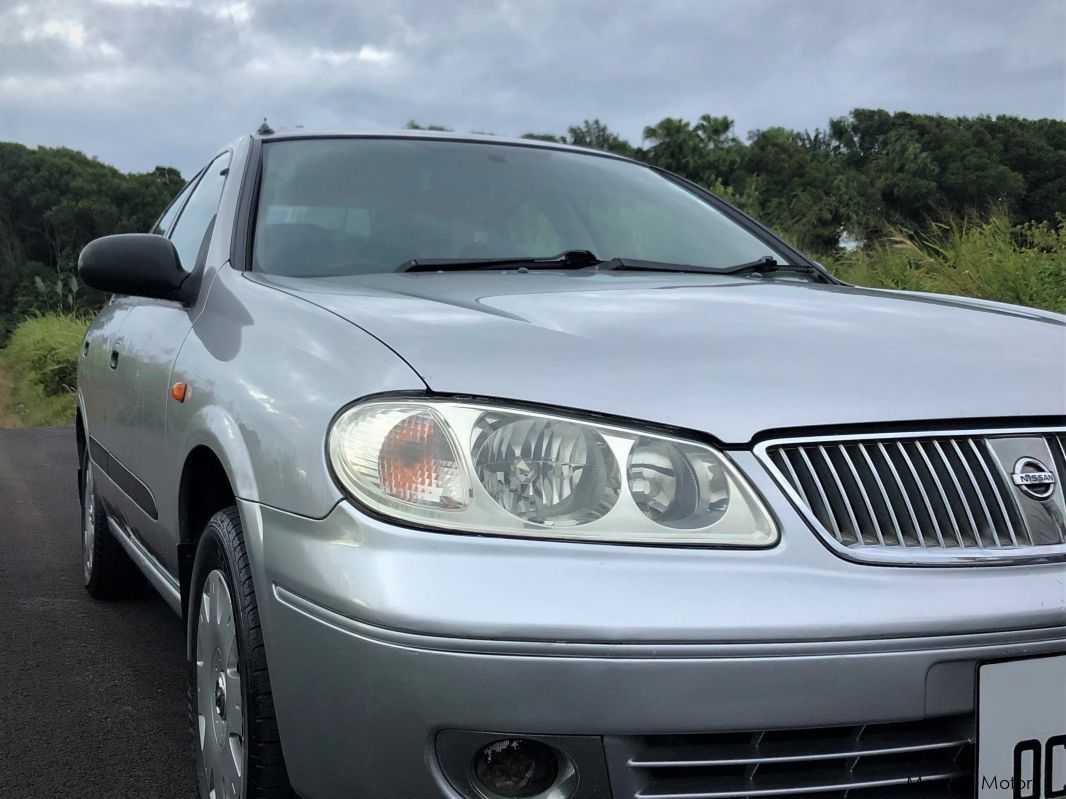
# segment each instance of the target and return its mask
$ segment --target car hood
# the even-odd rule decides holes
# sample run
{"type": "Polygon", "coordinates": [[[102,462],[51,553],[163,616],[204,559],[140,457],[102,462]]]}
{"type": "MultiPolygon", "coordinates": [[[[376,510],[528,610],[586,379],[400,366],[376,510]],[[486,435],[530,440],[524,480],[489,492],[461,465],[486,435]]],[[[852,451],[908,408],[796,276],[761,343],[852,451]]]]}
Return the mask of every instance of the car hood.
{"type": "Polygon", "coordinates": [[[351,321],[385,343],[410,364],[433,391],[510,399],[603,413],[702,431],[725,443],[745,443],[764,431],[815,426],[1066,415],[1066,317],[1005,305],[948,297],[746,277],[568,272],[486,273],[407,273],[338,278],[286,278],[249,273],[250,278],[301,297],[351,321]]]}

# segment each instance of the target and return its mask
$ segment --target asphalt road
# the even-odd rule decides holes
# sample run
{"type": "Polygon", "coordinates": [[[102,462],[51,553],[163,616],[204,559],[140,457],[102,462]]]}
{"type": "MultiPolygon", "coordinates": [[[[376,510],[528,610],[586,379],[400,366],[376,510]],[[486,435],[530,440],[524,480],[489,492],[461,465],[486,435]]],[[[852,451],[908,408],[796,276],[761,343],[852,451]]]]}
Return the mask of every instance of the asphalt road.
{"type": "Polygon", "coordinates": [[[195,796],[186,722],[183,638],[180,621],[149,587],[136,599],[113,602],[92,601],[82,586],[74,436],[72,428],[0,430],[0,798],[39,797],[190,799],[195,796]]]}

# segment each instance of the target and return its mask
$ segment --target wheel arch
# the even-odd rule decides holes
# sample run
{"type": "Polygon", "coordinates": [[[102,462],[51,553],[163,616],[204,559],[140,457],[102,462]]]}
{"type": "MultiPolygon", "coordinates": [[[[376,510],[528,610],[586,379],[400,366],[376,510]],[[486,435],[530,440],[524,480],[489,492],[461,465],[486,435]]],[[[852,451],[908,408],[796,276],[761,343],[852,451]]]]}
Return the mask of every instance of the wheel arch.
{"type": "Polygon", "coordinates": [[[183,617],[187,616],[190,585],[197,544],[208,521],[218,511],[236,504],[238,498],[254,500],[258,497],[250,460],[237,424],[217,408],[203,408],[187,429],[188,436],[178,484],[177,528],[178,536],[178,565],[183,617]]]}
{"type": "Polygon", "coordinates": [[[84,451],[86,446],[87,438],[82,411],[80,405],[75,408],[75,428],[77,447],[79,458],[84,451]]]}
{"type": "Polygon", "coordinates": [[[205,445],[198,445],[189,452],[183,464],[179,485],[178,516],[178,562],[183,618],[187,613],[192,568],[198,542],[207,523],[216,512],[235,504],[236,496],[228,473],[221,460],[212,448],[205,445]]]}
{"type": "Polygon", "coordinates": [[[75,430],[77,454],[77,478],[78,486],[79,504],[84,502],[83,466],[84,456],[87,446],[87,435],[80,400],[75,408],[75,430]]]}

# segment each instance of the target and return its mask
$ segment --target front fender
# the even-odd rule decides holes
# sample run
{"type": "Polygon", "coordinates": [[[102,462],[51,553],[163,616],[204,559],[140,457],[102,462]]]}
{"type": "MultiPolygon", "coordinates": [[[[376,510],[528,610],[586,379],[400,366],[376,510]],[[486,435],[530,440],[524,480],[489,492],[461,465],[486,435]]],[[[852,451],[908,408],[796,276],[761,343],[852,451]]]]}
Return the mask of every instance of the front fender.
{"type": "Polygon", "coordinates": [[[259,491],[250,453],[238,424],[227,411],[217,406],[202,406],[187,423],[179,450],[182,454],[179,460],[181,464],[185,463],[193,451],[201,447],[207,448],[217,457],[226,473],[235,497],[259,503],[259,491]]]}
{"type": "Polygon", "coordinates": [[[221,268],[203,308],[175,361],[172,380],[188,384],[185,401],[169,403],[167,418],[167,450],[176,456],[172,484],[177,491],[185,458],[198,446],[208,446],[223,464],[236,497],[312,518],[324,518],[342,497],[329,472],[324,443],[334,414],[354,399],[379,392],[425,390],[425,383],[397,354],[357,326],[299,298],[249,280],[229,267],[221,268]]]}

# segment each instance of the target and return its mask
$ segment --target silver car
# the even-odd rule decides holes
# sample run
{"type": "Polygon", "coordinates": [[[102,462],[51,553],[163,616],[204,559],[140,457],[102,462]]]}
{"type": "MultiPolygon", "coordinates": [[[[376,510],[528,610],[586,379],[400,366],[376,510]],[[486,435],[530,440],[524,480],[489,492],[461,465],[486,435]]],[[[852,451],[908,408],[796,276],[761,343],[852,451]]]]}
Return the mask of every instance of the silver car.
{"type": "Polygon", "coordinates": [[[105,237],[86,246],[78,266],[85,283],[115,294],[87,331],[80,363],[77,419],[86,588],[93,597],[118,597],[147,577],[187,627],[190,718],[201,797],[330,799],[710,799],[714,797],[1063,797],[1066,771],[1066,317],[973,299],[863,289],[846,285],[739,211],[682,178],[614,155],[528,141],[445,134],[273,134],[264,131],[225,148],[181,191],[150,233],[105,237]]]}

